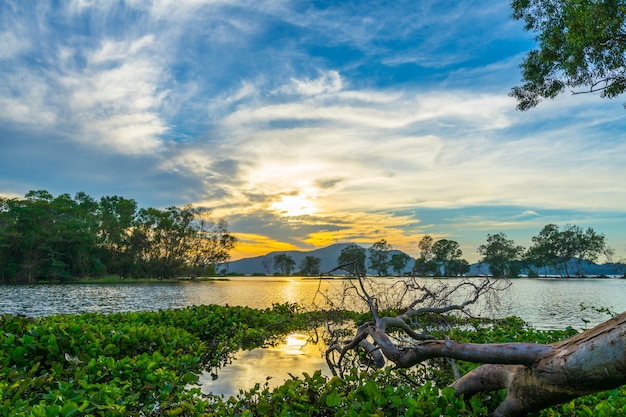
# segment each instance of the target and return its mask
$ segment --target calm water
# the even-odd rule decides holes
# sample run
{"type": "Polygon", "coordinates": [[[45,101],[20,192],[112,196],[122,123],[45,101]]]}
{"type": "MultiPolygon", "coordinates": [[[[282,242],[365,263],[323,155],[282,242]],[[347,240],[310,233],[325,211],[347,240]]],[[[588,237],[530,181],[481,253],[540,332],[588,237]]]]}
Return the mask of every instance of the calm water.
{"type": "MultiPolygon", "coordinates": [[[[340,292],[345,281],[312,280],[295,277],[281,278],[237,277],[227,281],[184,282],[145,284],[126,282],[118,284],[98,284],[78,285],[74,284],[26,285],[0,285],[0,313],[21,314],[28,316],[40,316],[88,312],[137,311],[180,308],[193,305],[213,304],[226,305],[242,305],[258,308],[270,307],[274,303],[292,302],[308,306],[313,304],[324,305],[323,297],[316,293],[318,289],[329,294],[340,292]]],[[[560,329],[571,326],[579,329],[597,324],[607,319],[606,315],[589,310],[581,311],[581,305],[609,308],[618,313],[626,310],[626,279],[515,279],[508,291],[500,296],[495,316],[516,315],[540,329],[560,329]]],[[[431,279],[423,279],[424,283],[435,285],[442,281],[431,279]]],[[[353,308],[364,308],[361,303],[353,308]]],[[[384,283],[389,283],[393,280],[380,280],[384,283]]],[[[454,283],[454,279],[444,281],[454,283]]]]}
{"type": "MultiPolygon", "coordinates": [[[[338,294],[349,281],[323,281],[295,278],[240,277],[225,281],[141,284],[126,282],[118,284],[0,285],[0,313],[21,314],[28,316],[41,316],[87,312],[108,312],[171,309],[203,304],[238,305],[260,308],[270,307],[274,303],[298,303],[304,306],[324,305],[325,301],[318,290],[325,294],[338,294]]],[[[581,305],[609,308],[618,313],[626,310],[626,280],[600,279],[516,279],[509,290],[495,302],[496,310],[488,309],[489,315],[502,317],[516,315],[540,329],[562,329],[569,326],[579,329],[588,328],[606,320],[609,316],[589,309],[581,310],[581,305]]],[[[307,342],[307,335],[292,335],[284,344],[271,348],[242,352],[228,365],[217,372],[219,376],[216,380],[208,372],[201,375],[202,392],[234,396],[240,389],[249,389],[256,383],[264,384],[269,376],[269,385],[274,386],[289,378],[289,374],[300,376],[304,372],[312,373],[320,368],[326,375],[330,374],[319,347],[307,342]]],[[[455,279],[444,280],[422,279],[422,283],[436,285],[442,282],[454,283],[455,279]]],[[[381,286],[389,285],[394,280],[377,280],[381,286]]],[[[365,307],[360,304],[352,307],[356,309],[365,307]]],[[[481,313],[487,313],[486,307],[481,313]]]]}

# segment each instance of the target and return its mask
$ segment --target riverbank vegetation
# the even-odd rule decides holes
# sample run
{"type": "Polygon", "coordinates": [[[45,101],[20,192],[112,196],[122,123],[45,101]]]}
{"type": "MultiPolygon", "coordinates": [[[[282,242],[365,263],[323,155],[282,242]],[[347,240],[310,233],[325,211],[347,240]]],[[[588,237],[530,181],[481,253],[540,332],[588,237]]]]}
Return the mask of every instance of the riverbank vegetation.
{"type": "MultiPolygon", "coordinates": [[[[134,200],[118,196],[103,197],[98,201],[81,191],[73,198],[66,193],[55,197],[45,190],[27,192],[25,198],[0,198],[0,282],[72,281],[115,276],[124,279],[159,279],[211,277],[230,259],[230,252],[237,242],[224,219],[213,220],[210,209],[188,205],[183,207],[169,207],[163,210],[139,208],[134,200]]],[[[549,223],[532,239],[533,244],[527,249],[517,245],[503,233],[487,234],[486,243],[479,246],[481,273],[497,277],[536,276],[549,273],[564,276],[584,276],[587,267],[601,256],[610,260],[613,253],[603,234],[574,225],[559,226],[549,223]]],[[[401,276],[409,270],[411,276],[461,276],[470,273],[470,264],[465,260],[459,243],[449,239],[436,240],[426,234],[418,243],[419,256],[415,259],[404,253],[397,251],[383,238],[366,249],[356,244],[347,245],[336,259],[337,265],[352,264],[361,271],[369,270],[380,276],[387,276],[390,270],[401,276]]],[[[320,268],[322,260],[314,256],[305,256],[298,265],[289,254],[280,253],[263,258],[262,266],[266,275],[291,275],[316,276],[324,272],[320,268]]],[[[624,273],[626,264],[614,264],[614,270],[624,273]]]]}
{"type": "Polygon", "coordinates": [[[114,275],[125,278],[162,278],[206,276],[215,273],[215,266],[228,260],[237,239],[229,232],[226,220],[212,220],[210,209],[188,205],[181,208],[169,207],[163,210],[151,208],[139,208],[134,200],[118,196],[102,197],[99,202],[81,191],[73,199],[68,193],[55,197],[45,190],[27,192],[24,199],[0,197],[0,278],[0,282],[34,282],[42,279],[64,281],[78,278],[114,275]]]}
{"type": "MultiPolygon", "coordinates": [[[[384,239],[374,243],[368,248],[352,243],[343,248],[336,260],[336,265],[352,265],[344,272],[355,277],[358,271],[364,271],[381,276],[388,276],[391,269],[396,276],[437,276],[446,277],[467,276],[468,274],[509,278],[524,275],[534,277],[542,276],[583,277],[600,257],[604,257],[608,262],[612,260],[615,251],[607,245],[606,237],[590,228],[585,229],[576,225],[567,225],[561,228],[554,224],[548,224],[542,228],[537,236],[532,237],[533,244],[527,249],[518,245],[504,233],[488,234],[485,243],[480,245],[477,250],[481,257],[474,271],[468,261],[463,258],[463,252],[459,243],[449,239],[436,240],[430,235],[424,235],[418,243],[419,255],[415,260],[402,251],[393,250],[393,246],[384,239]]],[[[285,253],[280,253],[263,259],[262,263],[266,275],[270,275],[273,269],[275,275],[290,275],[296,262],[291,256],[285,253]]],[[[305,276],[319,275],[322,258],[308,256],[300,263],[300,270],[295,273],[305,276]]],[[[607,273],[623,275],[626,270],[626,264],[617,262],[607,264],[607,273]]]]}
{"type": "MultiPolygon", "coordinates": [[[[445,362],[432,361],[428,366],[402,371],[387,367],[379,370],[370,369],[365,362],[347,372],[342,379],[316,373],[299,375],[295,369],[293,377],[274,389],[261,384],[234,397],[226,398],[202,394],[196,384],[202,369],[219,369],[237,349],[249,349],[267,344],[293,330],[320,326],[330,320],[337,322],[349,320],[358,326],[368,319],[365,315],[343,312],[302,312],[294,305],[284,304],[260,311],[243,307],[199,306],[177,310],[100,314],[60,315],[38,318],[3,315],[0,320],[3,331],[0,335],[0,414],[19,417],[94,416],[285,416],[293,415],[336,416],[404,415],[409,416],[484,416],[489,414],[503,398],[503,392],[464,398],[455,397],[453,389],[447,387],[455,378],[445,362]]],[[[515,318],[495,321],[468,319],[461,321],[451,318],[449,322],[439,322],[439,329],[459,341],[489,343],[521,341],[545,344],[561,340],[576,333],[572,328],[562,331],[536,331],[515,318]]],[[[538,416],[621,416],[626,410],[626,391],[621,388],[585,397],[542,411],[538,416]]],[[[458,360],[457,367],[464,374],[477,365],[458,360]]]]}

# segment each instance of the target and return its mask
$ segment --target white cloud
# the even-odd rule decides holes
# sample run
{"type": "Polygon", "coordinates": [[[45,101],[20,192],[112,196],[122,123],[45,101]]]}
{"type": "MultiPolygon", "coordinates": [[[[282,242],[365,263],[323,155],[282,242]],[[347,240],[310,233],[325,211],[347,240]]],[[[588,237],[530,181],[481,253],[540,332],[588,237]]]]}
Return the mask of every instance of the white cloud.
{"type": "MultiPolygon", "coordinates": [[[[3,82],[0,86],[0,122],[16,130],[40,131],[27,146],[35,150],[52,130],[67,146],[96,154],[107,153],[110,161],[142,161],[154,183],[145,187],[146,200],[170,187],[170,193],[186,203],[193,197],[220,208],[220,214],[261,212],[286,195],[310,203],[317,216],[352,222],[372,233],[387,226],[395,230],[419,214],[397,219],[390,212],[418,210],[425,207],[520,206],[515,212],[531,218],[543,209],[621,210],[626,202],[623,187],[626,169],[622,106],[592,97],[566,97],[543,103],[538,110],[520,114],[506,93],[519,76],[517,67],[524,50],[507,51],[507,39],[514,49],[530,38],[510,19],[507,3],[459,1],[452,5],[433,0],[385,7],[379,2],[361,3],[335,2],[319,8],[315,4],[289,1],[173,0],[109,2],[76,0],[61,6],[47,4],[34,11],[18,2],[12,3],[21,13],[0,18],[3,28],[0,37],[3,82]]],[[[113,172],[105,172],[113,188],[120,185],[113,172]]],[[[356,227],[340,236],[358,235],[356,227]]]]}
{"type": "Polygon", "coordinates": [[[295,88],[291,85],[277,90],[288,94],[279,104],[254,102],[249,105],[242,105],[225,119],[225,124],[232,128],[249,125],[261,126],[265,123],[275,121],[322,121],[337,128],[347,125],[361,128],[388,129],[406,128],[415,123],[435,121],[445,125],[463,123],[466,129],[501,129],[510,126],[511,122],[509,114],[513,112],[513,100],[500,94],[479,94],[465,91],[447,92],[436,91],[399,93],[395,91],[383,92],[358,91],[342,90],[338,73],[332,72],[312,82],[308,80],[302,81],[294,80],[295,88]],[[295,97],[290,94],[296,92],[301,95],[295,97]]]}
{"type": "MultiPolygon", "coordinates": [[[[238,139],[236,149],[245,153],[248,161],[256,161],[247,172],[250,188],[267,189],[273,193],[298,192],[316,196],[317,204],[330,210],[376,210],[415,207],[461,207],[487,205],[510,205],[553,208],[566,207],[578,209],[616,209],[626,202],[622,196],[604,202],[600,196],[617,191],[626,173],[618,161],[611,163],[606,151],[590,144],[591,139],[582,128],[595,120],[595,116],[586,115],[572,124],[529,134],[523,134],[526,124],[552,123],[563,114],[578,112],[577,106],[562,102],[552,104],[562,107],[556,112],[521,113],[514,111],[514,101],[505,94],[481,94],[469,90],[416,92],[412,91],[358,90],[307,88],[294,96],[296,89],[285,88],[268,101],[258,99],[241,103],[223,122],[224,129],[238,139]],[[326,190],[314,188],[328,172],[342,178],[336,187],[326,190]]],[[[610,151],[620,155],[619,148],[610,151]]]]}
{"type": "Polygon", "coordinates": [[[0,60],[6,60],[14,58],[17,56],[30,49],[31,45],[28,39],[21,37],[16,36],[13,32],[6,31],[1,33],[0,34],[0,45],[2,45],[0,48],[0,60]]]}
{"type": "Polygon", "coordinates": [[[334,93],[340,91],[342,88],[342,79],[337,71],[328,71],[327,73],[323,74],[318,78],[314,80],[304,80],[292,79],[294,86],[294,92],[306,96],[318,95],[324,93],[334,93]]]}
{"type": "Polygon", "coordinates": [[[140,38],[131,40],[120,41],[116,41],[108,39],[104,40],[100,48],[91,53],[89,59],[91,64],[99,64],[106,63],[110,61],[118,62],[119,61],[124,61],[131,57],[135,56],[143,50],[153,45],[154,41],[154,37],[151,33],[140,38]]]}
{"type": "Polygon", "coordinates": [[[85,133],[91,138],[93,142],[100,144],[103,148],[111,149],[121,154],[142,155],[151,155],[162,150],[162,142],[157,138],[167,131],[167,127],[162,122],[157,115],[145,112],[125,115],[121,114],[115,115],[111,117],[95,120],[85,126],[85,133]]]}
{"type": "Polygon", "coordinates": [[[52,88],[39,76],[26,71],[23,72],[19,70],[13,73],[6,74],[4,78],[5,83],[0,85],[0,120],[7,124],[17,124],[22,125],[30,129],[49,129],[57,122],[58,116],[53,107],[49,105],[49,98],[52,88]]]}
{"type": "MultiPolygon", "coordinates": [[[[162,135],[168,131],[167,125],[161,118],[158,112],[169,91],[162,89],[165,78],[163,61],[156,56],[155,41],[153,35],[146,35],[138,38],[122,41],[103,40],[99,48],[89,54],[87,64],[84,68],[75,68],[68,65],[65,72],[57,79],[59,87],[68,98],[68,115],[83,133],[75,139],[104,150],[108,149],[118,153],[135,155],[157,153],[163,146],[162,135]]],[[[63,56],[73,56],[72,52],[64,51],[63,56]]]]}

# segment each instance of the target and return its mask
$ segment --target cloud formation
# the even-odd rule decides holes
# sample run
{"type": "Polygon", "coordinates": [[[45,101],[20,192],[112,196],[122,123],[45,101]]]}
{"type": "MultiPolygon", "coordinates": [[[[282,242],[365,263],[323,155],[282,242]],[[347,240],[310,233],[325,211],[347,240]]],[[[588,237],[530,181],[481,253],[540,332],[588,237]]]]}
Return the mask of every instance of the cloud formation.
{"type": "Polygon", "coordinates": [[[236,258],[281,249],[310,249],[339,241],[354,241],[367,245],[382,238],[399,248],[416,255],[418,240],[425,234],[458,240],[471,261],[488,233],[505,232],[524,245],[548,222],[580,224],[606,234],[618,253],[626,253],[623,180],[626,176],[625,123],[621,104],[594,96],[563,96],[527,113],[517,112],[508,91],[520,79],[518,64],[534,42],[510,16],[506,3],[477,2],[399,1],[392,9],[382,1],[366,3],[270,0],[261,2],[215,0],[103,2],[76,0],[64,3],[39,1],[36,8],[15,0],[0,4],[0,145],[0,195],[23,195],[31,189],[46,189],[55,194],[83,191],[96,197],[116,194],[135,199],[143,206],[163,207],[188,203],[213,207],[215,215],[225,217],[242,240],[236,258]]]}

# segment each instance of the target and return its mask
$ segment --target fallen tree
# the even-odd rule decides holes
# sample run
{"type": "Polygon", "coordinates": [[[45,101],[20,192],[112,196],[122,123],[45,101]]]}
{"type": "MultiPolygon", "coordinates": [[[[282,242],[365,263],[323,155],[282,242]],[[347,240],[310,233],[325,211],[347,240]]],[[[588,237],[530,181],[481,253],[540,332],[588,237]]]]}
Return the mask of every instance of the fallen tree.
{"type": "Polygon", "coordinates": [[[506,397],[492,414],[499,417],[522,416],[585,395],[618,387],[626,383],[626,312],[593,328],[562,341],[546,345],[531,343],[479,344],[457,342],[446,337],[438,339],[415,328],[415,319],[423,314],[458,312],[467,313],[467,307],[475,303],[483,295],[494,289],[494,282],[487,279],[474,282],[468,280],[458,283],[450,289],[434,292],[424,287],[419,288],[423,294],[409,305],[403,314],[392,317],[380,316],[375,297],[369,295],[364,285],[364,277],[359,275],[358,279],[361,296],[368,304],[373,320],[360,326],[352,339],[331,345],[325,354],[332,373],[341,374],[344,368],[346,355],[359,349],[372,360],[373,367],[382,367],[388,361],[398,368],[411,368],[429,359],[446,357],[454,365],[454,359],[485,364],[456,379],[452,385],[455,389],[455,395],[468,397],[477,393],[506,389],[506,397]],[[457,304],[418,307],[429,301],[433,305],[437,293],[451,294],[461,288],[471,288],[465,301],[457,304]]]}

